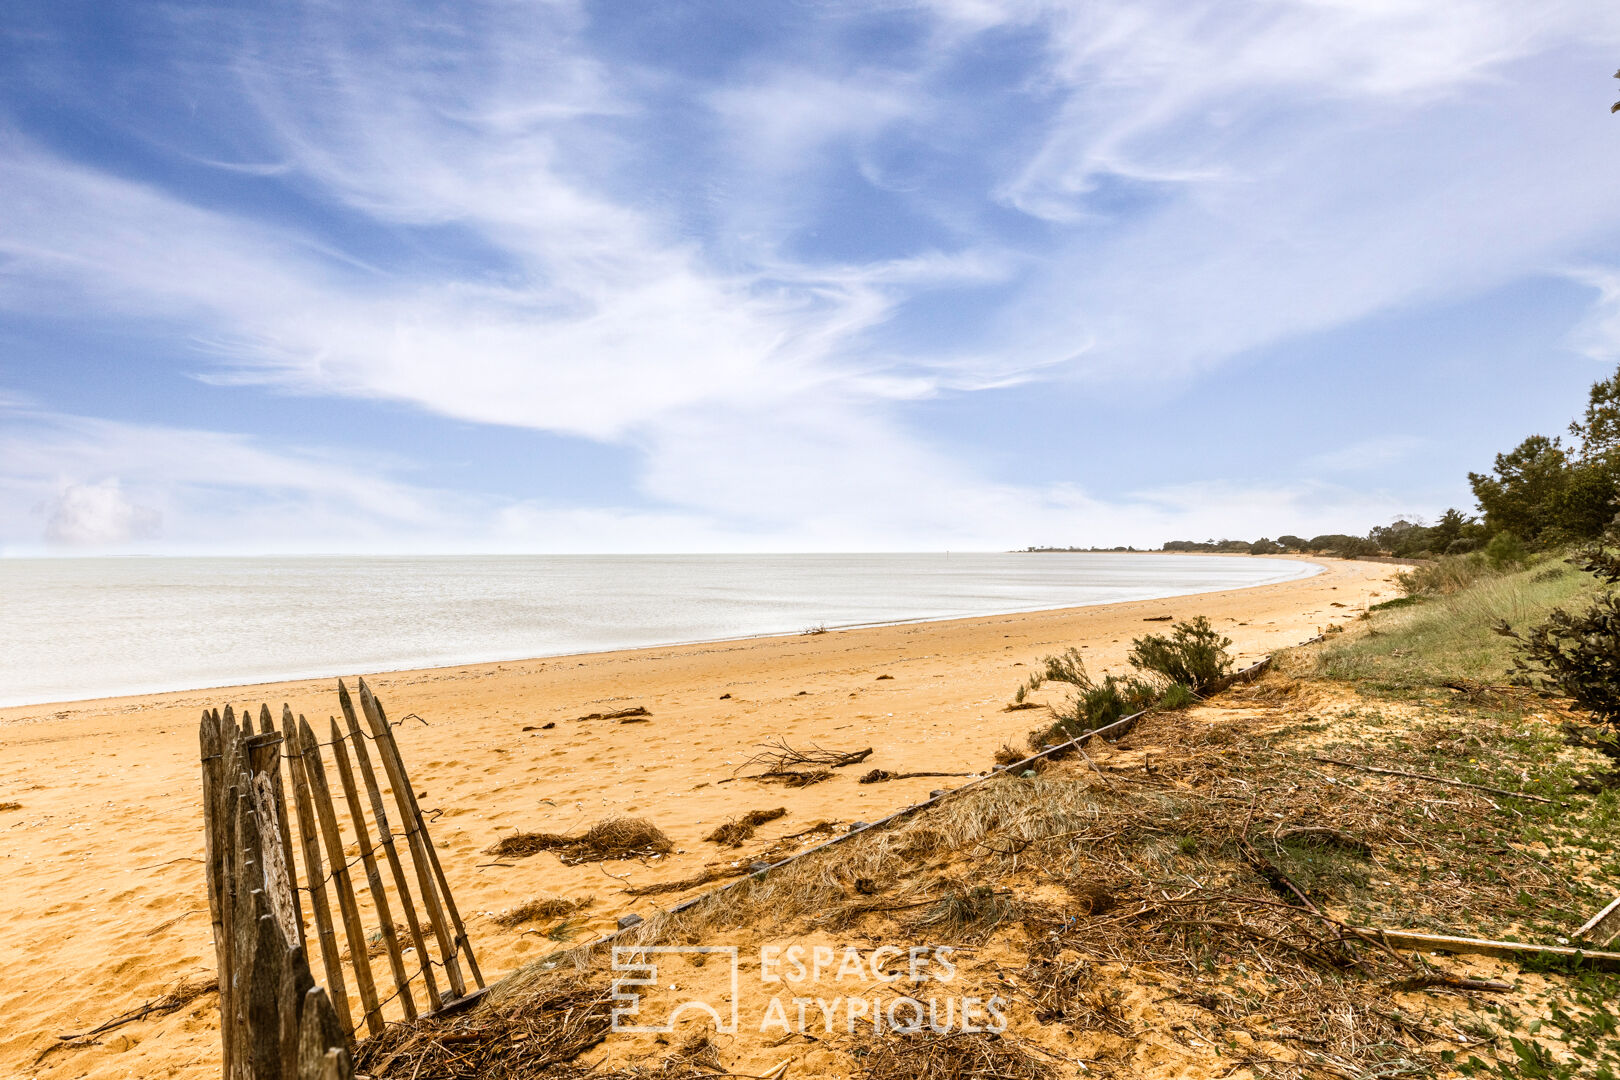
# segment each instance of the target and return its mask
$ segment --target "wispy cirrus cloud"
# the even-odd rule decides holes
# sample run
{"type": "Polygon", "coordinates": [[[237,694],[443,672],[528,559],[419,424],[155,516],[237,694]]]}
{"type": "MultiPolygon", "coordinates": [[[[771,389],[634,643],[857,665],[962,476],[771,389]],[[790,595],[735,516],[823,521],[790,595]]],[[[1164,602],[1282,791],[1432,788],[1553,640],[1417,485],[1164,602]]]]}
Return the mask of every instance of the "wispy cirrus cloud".
{"type": "MultiPolygon", "coordinates": [[[[1620,156],[1601,110],[1572,110],[1574,60],[1620,44],[1620,16],[1562,1],[1530,8],[1488,0],[1096,4],[942,0],[816,8],[817,34],[751,44],[684,66],[611,43],[612,10],[579,2],[366,11],[331,3],[286,4],[272,20],[217,13],[175,22],[171,78],[179,96],[208,97],[218,131],[133,126],[146,147],[227,179],[189,187],[167,172],[72,153],[14,125],[0,137],[0,307],[144,324],[172,341],[174,362],[217,386],[404,405],[473,424],[525,428],[633,448],[641,464],[612,511],[431,490],[349,448],[257,457],[252,435],[161,428],[154,446],[189,445],[240,465],[239,505],[306,506],[301,519],[357,545],[393,528],[451,545],[613,542],[614,522],[638,521],[669,545],[1008,546],[1039,530],[1046,539],[1151,541],[1155,535],[1269,530],[1268,513],[1299,527],[1345,528],[1398,498],[1354,495],[1327,478],[1392,468],[1415,436],[1380,432],[1305,463],[1310,479],[1257,472],[1199,494],[1179,483],[1101,500],[1077,485],[996,480],[945,431],[924,441],[904,422],[911,403],[1032,383],[1165,385],[1197,379],[1244,353],[1394,310],[1456,299],[1602,257],[1620,233],[1610,182],[1620,156]],[[362,533],[320,509],[365,486],[390,496],[361,506],[362,533]],[[879,15],[911,21],[884,25],[893,49],[864,47],[860,29],[879,15]]],[[[59,417],[11,448],[50,447],[72,465],[49,479],[31,454],[30,505],[83,508],[57,535],[150,536],[149,508],[172,538],[210,485],[175,452],[135,454],[140,468],[96,464],[95,444],[129,450],[136,428],[59,417]]]]}

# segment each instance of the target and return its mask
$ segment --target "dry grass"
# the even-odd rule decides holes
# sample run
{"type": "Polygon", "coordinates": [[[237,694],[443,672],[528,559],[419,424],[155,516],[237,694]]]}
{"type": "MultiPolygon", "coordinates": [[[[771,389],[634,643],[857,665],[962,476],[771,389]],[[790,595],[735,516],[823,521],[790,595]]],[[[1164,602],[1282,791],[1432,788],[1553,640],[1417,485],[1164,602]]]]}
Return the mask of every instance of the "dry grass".
{"type": "Polygon", "coordinates": [[[570,865],[591,862],[637,858],[668,854],[674,850],[674,845],[667,835],[645,819],[619,817],[603,820],[577,836],[542,833],[518,833],[503,838],[485,852],[502,857],[525,857],[544,851],[557,851],[563,864],[570,865]]]}
{"type": "Polygon", "coordinates": [[[545,1076],[568,1077],[582,1075],[587,1070],[575,1064],[580,1056],[601,1043],[610,1031],[612,998],[609,989],[577,974],[528,987],[525,994],[496,996],[470,1013],[391,1025],[380,1035],[360,1042],[355,1057],[355,1073],[379,1078],[398,1077],[428,1080],[498,1080],[545,1076]]]}
{"type": "Polygon", "coordinates": [[[892,1034],[850,1042],[846,1049],[859,1064],[862,1076],[871,1080],[1051,1080],[1059,1075],[1052,1065],[1031,1053],[1020,1039],[983,1033],[953,1032],[945,1035],[927,1031],[910,1034],[892,1034]]]}

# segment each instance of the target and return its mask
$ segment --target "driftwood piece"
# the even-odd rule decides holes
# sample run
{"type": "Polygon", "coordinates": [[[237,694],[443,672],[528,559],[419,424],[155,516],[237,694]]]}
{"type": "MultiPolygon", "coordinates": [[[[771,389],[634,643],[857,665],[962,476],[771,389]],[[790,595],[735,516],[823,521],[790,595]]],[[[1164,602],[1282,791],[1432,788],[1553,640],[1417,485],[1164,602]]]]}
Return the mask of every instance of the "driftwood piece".
{"type": "Polygon", "coordinates": [[[1620,952],[1597,951],[1565,946],[1531,944],[1418,933],[1370,928],[1357,928],[1355,932],[1377,940],[1391,948],[1473,955],[1484,955],[1516,960],[1524,960],[1540,955],[1548,955],[1568,960],[1577,966],[1585,966],[1608,971],[1620,971],[1620,952]]]}
{"type": "Polygon", "coordinates": [[[650,717],[650,711],[643,706],[639,705],[618,710],[602,712],[595,712],[574,718],[575,722],[580,722],[600,720],[617,720],[622,723],[631,722],[640,718],[650,717]]]}
{"type": "Polygon", "coordinates": [[[414,808],[415,799],[392,742],[386,720],[366,684],[361,679],[359,686],[362,711],[370,729],[400,812],[420,892],[436,937],[452,995],[457,998],[466,995],[465,983],[456,959],[456,950],[447,930],[448,925],[428,859],[430,846],[414,808]]]}
{"type": "Polygon", "coordinates": [[[282,718],[285,751],[292,779],[304,862],[304,869],[321,952],[322,964],[331,998],[338,1019],[345,1031],[352,1031],[354,1027],[348,1006],[346,981],[342,970],[325,882],[324,861],[321,856],[319,829],[302,760],[301,744],[296,722],[289,708],[284,706],[282,718]]]}
{"type": "Polygon", "coordinates": [[[924,771],[895,773],[880,769],[873,769],[859,778],[858,783],[863,784],[868,784],[914,778],[963,777],[978,775],[974,773],[924,771]]]}
{"type": "Polygon", "coordinates": [[[433,969],[433,964],[417,911],[411,897],[410,885],[399,854],[388,815],[386,802],[380,789],[367,747],[367,739],[361,728],[347,686],[339,679],[339,700],[361,778],[365,785],[382,847],[420,966],[419,970],[427,993],[430,1010],[438,1011],[443,1005],[433,969]]]}
{"type": "Polygon", "coordinates": [[[1482,791],[1501,796],[1558,805],[1555,800],[1540,796],[1461,781],[1429,774],[1362,765],[1328,757],[1312,755],[1312,760],[1354,770],[1383,775],[1391,775],[1482,791]]]}
{"type": "Polygon", "coordinates": [[[352,880],[348,870],[345,848],[338,824],[318,742],[308,723],[300,716],[298,722],[303,769],[332,869],[332,882],[349,947],[351,961],[368,1031],[373,1036],[381,1034],[384,1028],[374,981],[370,968],[368,942],[360,916],[352,880]]]}
{"type": "MultiPolygon", "coordinates": [[[[364,699],[370,698],[379,719],[382,735],[379,739],[379,747],[394,760],[403,783],[403,792],[409,803],[415,833],[422,840],[441,899],[454,931],[458,955],[464,957],[479,988],[486,986],[435,847],[431,842],[415,791],[408,778],[401,755],[381,703],[361,679],[360,688],[364,699]]],[[[466,996],[464,984],[458,991],[458,996],[466,996]]],[[[446,956],[446,968],[454,957],[446,956]]]]}
{"type": "MultiPolygon", "coordinates": [[[[416,1009],[409,989],[409,980],[396,933],[392,910],[375,856],[348,753],[336,721],[333,717],[330,722],[333,754],[373,903],[380,923],[380,930],[399,998],[407,1019],[415,1019],[416,1009]]],[[[353,955],[357,965],[363,961],[359,955],[353,955]]]]}
{"type": "Polygon", "coordinates": [[[1577,938],[1605,948],[1620,939],[1620,898],[1619,896],[1578,930],[1577,938]]]}

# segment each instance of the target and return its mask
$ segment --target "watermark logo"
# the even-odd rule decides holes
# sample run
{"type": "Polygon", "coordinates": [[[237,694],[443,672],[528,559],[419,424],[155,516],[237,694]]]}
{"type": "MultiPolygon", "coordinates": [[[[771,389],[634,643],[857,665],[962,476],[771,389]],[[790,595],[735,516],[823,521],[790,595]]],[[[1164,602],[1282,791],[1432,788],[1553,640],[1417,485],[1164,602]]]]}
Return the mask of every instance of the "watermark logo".
{"type": "MultiPolygon", "coordinates": [[[[688,1010],[708,1014],[719,1034],[736,1034],[738,1021],[739,955],[737,946],[614,946],[612,952],[612,970],[625,973],[611,983],[613,1005],[610,1020],[611,1031],[626,1033],[668,1033],[674,1031],[677,1019],[688,1010]],[[723,1013],[706,1000],[689,999],[678,1002],[657,1022],[650,1022],[641,1010],[660,986],[659,969],[655,958],[663,956],[701,957],[700,964],[711,955],[725,956],[729,960],[730,1001],[723,1013]]],[[[670,983],[668,993],[678,993],[678,986],[670,983]]]]}
{"type": "MultiPolygon", "coordinates": [[[[956,974],[952,947],[916,946],[903,949],[886,945],[866,952],[852,947],[794,945],[761,947],[756,970],[765,997],[758,1016],[746,1019],[763,1033],[771,1030],[797,1034],[871,1031],[1000,1033],[1006,1029],[1008,1001],[997,995],[982,997],[948,992],[956,974]]],[[[737,946],[631,946],[614,946],[611,966],[619,975],[612,984],[611,1030],[626,1033],[671,1033],[682,1016],[692,1012],[708,1015],[719,1034],[736,1034],[739,1023],[740,958],[737,946]],[[728,962],[729,991],[725,1004],[717,1008],[713,974],[692,977],[710,988],[707,997],[690,984],[684,996],[678,983],[660,981],[662,957],[687,957],[693,966],[705,966],[710,956],[724,956],[728,962]]],[[[662,965],[667,978],[672,965],[662,965]]]]}

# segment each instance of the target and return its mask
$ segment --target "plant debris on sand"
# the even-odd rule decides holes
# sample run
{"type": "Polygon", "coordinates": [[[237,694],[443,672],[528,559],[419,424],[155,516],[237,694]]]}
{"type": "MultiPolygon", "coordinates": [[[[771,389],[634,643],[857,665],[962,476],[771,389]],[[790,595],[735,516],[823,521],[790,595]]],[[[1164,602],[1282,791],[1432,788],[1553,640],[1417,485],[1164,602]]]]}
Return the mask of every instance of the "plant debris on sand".
{"type": "Polygon", "coordinates": [[[698,1029],[668,1053],[657,1052],[618,1069],[580,1059],[610,1036],[615,999],[610,985],[572,971],[534,978],[516,977],[494,987],[489,998],[469,1012],[390,1025],[382,1035],[360,1043],[355,1058],[355,1075],[380,1080],[695,1080],[726,1076],[708,1029],[698,1029]]]}
{"type": "Polygon", "coordinates": [[[591,862],[638,858],[668,854],[674,850],[674,845],[667,835],[645,819],[618,817],[603,820],[577,836],[543,833],[517,833],[503,838],[486,851],[501,857],[524,857],[544,851],[557,851],[563,864],[570,865],[591,862]]]}
{"type": "Polygon", "coordinates": [[[746,841],[752,837],[759,826],[786,816],[788,811],[784,806],[772,809],[753,810],[718,827],[703,839],[730,847],[739,847],[746,841]]]}
{"type": "Polygon", "coordinates": [[[58,1042],[47,1047],[36,1059],[36,1065],[54,1051],[81,1047],[94,1043],[95,1037],[112,1031],[131,1023],[176,1012],[200,998],[218,992],[218,983],[216,978],[198,979],[184,978],[162,996],[117,1016],[85,1032],[57,1036],[58,1042]]]}
{"type": "Polygon", "coordinates": [[[576,722],[603,720],[618,720],[622,721],[633,718],[647,717],[651,715],[648,709],[639,705],[614,711],[600,712],[594,712],[575,718],[576,722]]]}
{"type": "Polygon", "coordinates": [[[611,989],[577,976],[538,984],[519,993],[503,995],[464,1015],[389,1025],[381,1035],[360,1042],[355,1058],[355,1074],[428,1080],[498,1080],[543,1076],[571,1077],[585,1074],[585,1067],[573,1064],[582,1054],[600,1044],[611,1030],[611,989]]]}
{"type": "Polygon", "coordinates": [[[983,1032],[953,1032],[942,1035],[927,1031],[908,1034],[894,1034],[851,1042],[848,1048],[868,1080],[1052,1080],[1059,1075],[1053,1065],[1031,1054],[1017,1038],[983,1032]]]}
{"type": "Polygon", "coordinates": [[[747,760],[738,770],[761,765],[766,773],[774,773],[801,766],[811,766],[837,768],[862,762],[873,753],[873,748],[869,747],[855,751],[832,751],[813,744],[806,750],[796,749],[780,737],[764,744],[764,749],[747,760]]]}
{"type": "Polygon", "coordinates": [[[588,896],[575,900],[560,898],[537,898],[511,909],[492,916],[492,921],[503,927],[512,927],[539,920],[563,917],[595,904],[595,898],[588,896]]]}

